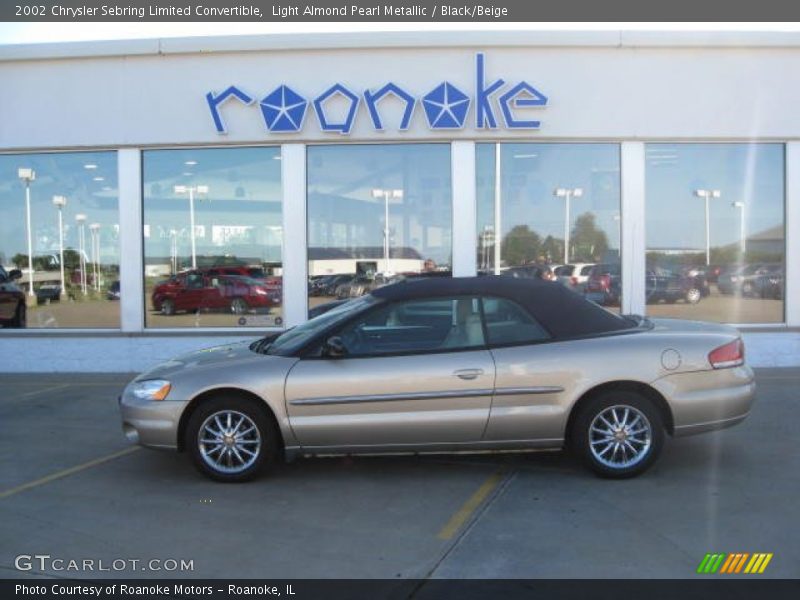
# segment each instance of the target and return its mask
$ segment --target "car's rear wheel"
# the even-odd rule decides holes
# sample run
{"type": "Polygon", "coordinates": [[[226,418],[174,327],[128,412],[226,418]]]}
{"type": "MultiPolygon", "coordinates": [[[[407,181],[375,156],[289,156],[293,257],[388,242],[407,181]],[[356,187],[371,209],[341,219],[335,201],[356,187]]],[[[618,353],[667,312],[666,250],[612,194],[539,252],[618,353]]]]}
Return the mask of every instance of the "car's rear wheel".
{"type": "Polygon", "coordinates": [[[623,391],[610,391],[597,396],[581,407],[573,423],[571,438],[573,449],[583,460],[590,469],[600,476],[612,478],[627,478],[636,476],[648,469],[655,461],[660,453],[664,440],[663,420],[658,409],[651,400],[635,392],[623,391]]]}
{"type": "Polygon", "coordinates": [[[166,316],[170,316],[175,314],[175,302],[169,299],[164,299],[161,303],[161,313],[166,316]]]}
{"type": "Polygon", "coordinates": [[[185,443],[195,465],[203,474],[215,480],[225,482],[241,482],[250,480],[257,476],[261,470],[276,460],[279,446],[279,438],[274,424],[256,402],[244,398],[230,397],[219,397],[202,404],[191,416],[187,425],[185,443]]]}
{"type": "Polygon", "coordinates": [[[696,288],[691,288],[686,291],[685,298],[686,302],[692,304],[696,304],[700,301],[702,297],[702,293],[700,289],[696,288]]]}
{"type": "Polygon", "coordinates": [[[241,298],[234,298],[231,302],[231,311],[233,314],[240,315],[245,314],[248,310],[248,306],[245,300],[241,298]]]}
{"type": "Polygon", "coordinates": [[[25,328],[27,321],[27,314],[25,302],[21,301],[18,305],[13,318],[11,321],[10,327],[17,328],[25,328]]]}

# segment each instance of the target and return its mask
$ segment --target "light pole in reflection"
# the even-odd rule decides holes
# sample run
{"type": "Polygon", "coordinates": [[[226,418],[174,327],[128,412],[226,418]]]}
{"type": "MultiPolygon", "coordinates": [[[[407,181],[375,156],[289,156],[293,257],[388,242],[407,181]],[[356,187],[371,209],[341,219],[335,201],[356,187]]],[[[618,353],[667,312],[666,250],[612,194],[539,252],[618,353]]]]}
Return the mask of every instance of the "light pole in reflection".
{"type": "Polygon", "coordinates": [[[621,214],[618,212],[613,215],[613,218],[617,225],[618,243],[618,255],[621,259],[621,214]]]}
{"type": "Polygon", "coordinates": [[[64,259],[63,221],[63,208],[67,205],[67,200],[65,196],[57,195],[53,195],[52,202],[58,211],[59,246],[60,283],[60,299],[64,299],[66,296],[65,280],[64,259]]]}
{"type": "Polygon", "coordinates": [[[583,194],[583,188],[556,188],[554,191],[554,196],[565,199],[565,232],[564,237],[565,241],[564,246],[564,264],[569,264],[570,223],[570,202],[572,198],[580,198],[583,194]]]}
{"type": "Polygon", "coordinates": [[[705,226],[706,248],[706,265],[710,265],[710,217],[709,200],[712,198],[721,198],[721,191],[717,189],[696,189],[694,193],[696,197],[704,198],[705,202],[705,226]]]}
{"type": "Polygon", "coordinates": [[[99,237],[100,223],[93,223],[89,225],[92,244],[92,252],[93,270],[94,284],[93,286],[96,291],[100,291],[100,279],[99,260],[100,250],[99,237]]]}
{"type": "Polygon", "coordinates": [[[34,276],[32,249],[32,231],[31,218],[30,195],[30,185],[35,179],[35,171],[31,168],[18,168],[18,177],[24,183],[25,187],[26,217],[26,229],[28,257],[28,274],[29,280],[28,295],[31,299],[34,295],[33,286],[33,274],[34,276]]]}
{"type": "Polygon", "coordinates": [[[79,252],[80,279],[82,292],[86,296],[87,290],[86,265],[85,248],[85,223],[87,219],[86,214],[76,214],[75,219],[78,224],[79,252]]]}
{"type": "Polygon", "coordinates": [[[384,189],[376,188],[372,190],[372,197],[376,199],[384,198],[384,227],[383,231],[384,239],[384,271],[390,272],[389,263],[389,237],[390,233],[389,226],[389,198],[403,199],[403,189],[384,189]]]}
{"type": "Polygon", "coordinates": [[[176,229],[172,228],[169,232],[170,242],[170,256],[172,272],[171,274],[176,274],[178,270],[177,267],[177,233],[176,229]]]}
{"type": "Polygon", "coordinates": [[[745,203],[741,201],[735,201],[731,203],[731,206],[739,211],[740,227],[740,250],[743,257],[746,250],[745,222],[745,203]]]}
{"type": "Polygon", "coordinates": [[[196,254],[195,214],[194,209],[194,200],[196,195],[208,194],[209,190],[209,185],[174,185],[174,193],[180,195],[188,193],[190,209],[190,233],[191,247],[192,269],[197,269],[196,254]]]}

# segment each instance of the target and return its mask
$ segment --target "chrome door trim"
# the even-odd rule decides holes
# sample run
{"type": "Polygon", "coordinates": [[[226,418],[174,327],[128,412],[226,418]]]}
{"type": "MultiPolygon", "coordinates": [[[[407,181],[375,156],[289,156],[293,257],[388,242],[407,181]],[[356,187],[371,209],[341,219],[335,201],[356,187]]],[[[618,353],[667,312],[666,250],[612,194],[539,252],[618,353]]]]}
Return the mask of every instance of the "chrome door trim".
{"type": "Polygon", "coordinates": [[[423,392],[388,394],[306,398],[289,401],[291,405],[324,405],[358,403],[393,401],[426,400],[471,397],[491,396],[494,390],[488,389],[460,390],[450,390],[434,392],[423,392]]]}
{"type": "Polygon", "coordinates": [[[513,395],[530,394],[542,394],[559,393],[564,391],[564,388],[560,386],[532,386],[530,387],[517,387],[499,388],[495,390],[494,395],[499,396],[513,395]]]}

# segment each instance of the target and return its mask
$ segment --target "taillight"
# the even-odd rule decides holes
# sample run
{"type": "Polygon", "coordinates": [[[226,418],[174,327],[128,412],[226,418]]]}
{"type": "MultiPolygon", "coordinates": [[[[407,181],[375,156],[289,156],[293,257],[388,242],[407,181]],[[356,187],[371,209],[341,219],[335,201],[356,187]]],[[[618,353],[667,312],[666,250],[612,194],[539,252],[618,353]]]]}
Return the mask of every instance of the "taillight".
{"type": "Polygon", "coordinates": [[[742,340],[739,338],[732,342],[728,343],[713,350],[708,356],[709,361],[713,368],[718,369],[739,366],[744,364],[744,345],[742,340]]]}

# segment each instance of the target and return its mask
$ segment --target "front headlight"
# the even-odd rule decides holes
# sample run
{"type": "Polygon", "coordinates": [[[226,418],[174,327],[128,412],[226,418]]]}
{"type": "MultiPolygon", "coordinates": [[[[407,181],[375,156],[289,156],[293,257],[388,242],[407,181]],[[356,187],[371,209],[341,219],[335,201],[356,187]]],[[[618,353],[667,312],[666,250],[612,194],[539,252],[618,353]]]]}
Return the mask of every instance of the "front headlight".
{"type": "Polygon", "coordinates": [[[134,384],[131,389],[131,393],[137,398],[145,400],[161,401],[165,399],[171,388],[170,382],[163,380],[146,380],[134,384]]]}

